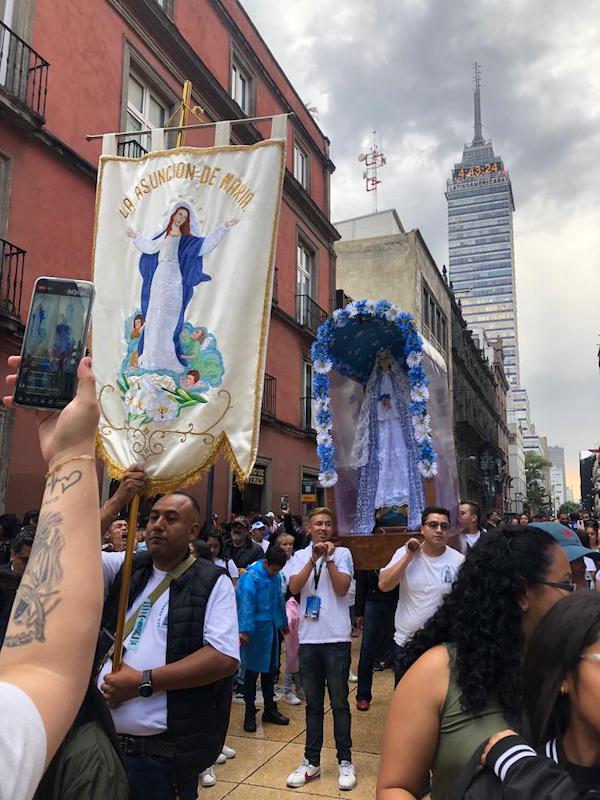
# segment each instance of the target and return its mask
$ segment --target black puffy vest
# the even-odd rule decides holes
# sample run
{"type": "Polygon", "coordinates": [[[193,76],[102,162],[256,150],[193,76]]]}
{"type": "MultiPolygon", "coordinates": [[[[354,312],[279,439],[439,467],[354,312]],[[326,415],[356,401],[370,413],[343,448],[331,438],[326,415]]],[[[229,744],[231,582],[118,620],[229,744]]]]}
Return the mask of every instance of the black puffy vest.
{"type": "MultiPolygon", "coordinates": [[[[215,763],[224,743],[228,725],[231,701],[231,678],[225,678],[212,684],[190,689],[167,691],[167,731],[176,748],[175,760],[177,771],[181,773],[202,771],[215,763]]],[[[170,584],[166,664],[178,661],[203,647],[203,637],[205,613],[209,596],[217,580],[226,571],[203,559],[197,559],[190,568],[170,584]]],[[[152,557],[148,552],[134,555],[128,606],[143,592],[153,570],[152,557]]],[[[104,606],[102,628],[115,634],[119,597],[122,575],[121,568],[112,586],[104,606]]],[[[98,655],[101,662],[109,649],[105,639],[101,637],[98,655]]]]}

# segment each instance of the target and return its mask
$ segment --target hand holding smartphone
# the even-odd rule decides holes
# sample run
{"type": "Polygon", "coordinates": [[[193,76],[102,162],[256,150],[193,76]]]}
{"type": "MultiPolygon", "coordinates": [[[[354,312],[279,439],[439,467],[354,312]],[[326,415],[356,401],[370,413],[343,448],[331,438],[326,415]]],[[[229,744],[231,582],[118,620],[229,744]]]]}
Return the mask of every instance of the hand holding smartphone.
{"type": "Polygon", "coordinates": [[[74,398],[77,388],[77,369],[85,351],[89,328],[94,291],[93,283],[86,281],[46,277],[39,277],[35,284],[25,331],[19,371],[16,382],[14,400],[15,405],[45,410],[62,410],[74,398]]]}

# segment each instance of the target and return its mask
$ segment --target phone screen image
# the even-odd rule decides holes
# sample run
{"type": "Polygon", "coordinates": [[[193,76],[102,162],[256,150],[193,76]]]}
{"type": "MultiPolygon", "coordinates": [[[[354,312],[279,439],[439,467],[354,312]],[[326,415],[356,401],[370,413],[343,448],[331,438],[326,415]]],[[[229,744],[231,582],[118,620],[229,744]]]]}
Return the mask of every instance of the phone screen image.
{"type": "Polygon", "coordinates": [[[40,278],[36,283],[25,334],[20,371],[18,376],[14,399],[16,404],[40,408],[63,409],[72,399],[76,390],[78,365],[84,353],[94,290],[90,282],[40,278]]]}

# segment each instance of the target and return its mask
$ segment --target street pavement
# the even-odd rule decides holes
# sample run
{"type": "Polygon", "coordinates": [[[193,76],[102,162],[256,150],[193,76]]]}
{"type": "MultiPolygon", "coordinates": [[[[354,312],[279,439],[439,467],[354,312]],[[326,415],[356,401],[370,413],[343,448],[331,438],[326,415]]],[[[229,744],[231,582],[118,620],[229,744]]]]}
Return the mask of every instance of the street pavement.
{"type": "MultiPolygon", "coordinates": [[[[233,704],[227,744],[238,752],[236,757],[215,768],[218,781],[215,787],[199,789],[199,799],[220,800],[225,797],[229,800],[285,800],[301,794],[303,800],[340,797],[370,800],[375,796],[377,769],[382,748],[383,732],[388,705],[393,691],[393,671],[388,670],[374,674],[373,701],[368,713],[356,711],[356,683],[351,683],[350,703],[352,718],[353,762],[356,768],[358,782],[355,790],[342,792],[337,787],[338,773],[334,739],[332,713],[327,703],[325,707],[324,744],[321,761],[321,777],[301,788],[292,790],[286,788],[286,777],[302,762],[305,733],[305,704],[291,707],[279,700],[278,706],[281,712],[290,718],[289,726],[262,725],[260,708],[257,717],[258,729],[255,735],[243,732],[244,705],[233,704]]],[[[354,639],[353,644],[353,669],[356,673],[360,639],[354,639]]]]}

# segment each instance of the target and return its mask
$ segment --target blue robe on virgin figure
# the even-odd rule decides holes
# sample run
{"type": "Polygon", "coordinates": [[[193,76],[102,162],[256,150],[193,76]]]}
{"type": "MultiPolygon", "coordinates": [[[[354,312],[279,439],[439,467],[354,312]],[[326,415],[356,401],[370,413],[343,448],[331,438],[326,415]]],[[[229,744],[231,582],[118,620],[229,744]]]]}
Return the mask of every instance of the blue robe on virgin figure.
{"type": "MultiPolygon", "coordinates": [[[[182,303],[180,315],[173,333],[173,340],[177,357],[182,366],[186,367],[188,363],[184,357],[180,341],[180,336],[184,322],[185,312],[194,292],[194,287],[203,282],[210,281],[211,277],[203,272],[203,257],[200,252],[206,237],[198,237],[190,235],[181,235],[178,247],[178,257],[182,280],[182,303]]],[[[142,254],[139,263],[140,272],[143,280],[141,294],[141,315],[146,319],[153,277],[158,265],[159,253],[153,254],[142,254]]],[[[144,345],[144,332],[142,332],[138,345],[138,354],[142,356],[144,345]]],[[[163,231],[153,239],[165,236],[163,231]]]]}
{"type": "Polygon", "coordinates": [[[263,560],[250,565],[247,572],[240,577],[237,587],[239,633],[248,633],[249,643],[241,648],[241,668],[267,674],[279,666],[279,650],[278,631],[285,629],[288,624],[285,610],[282,579],[279,573],[272,577],[266,570],[263,560]]]}

